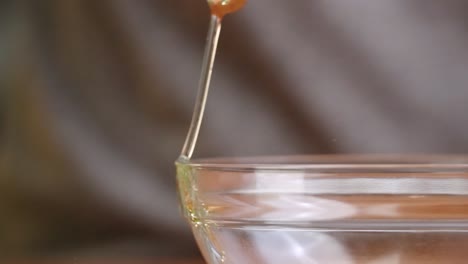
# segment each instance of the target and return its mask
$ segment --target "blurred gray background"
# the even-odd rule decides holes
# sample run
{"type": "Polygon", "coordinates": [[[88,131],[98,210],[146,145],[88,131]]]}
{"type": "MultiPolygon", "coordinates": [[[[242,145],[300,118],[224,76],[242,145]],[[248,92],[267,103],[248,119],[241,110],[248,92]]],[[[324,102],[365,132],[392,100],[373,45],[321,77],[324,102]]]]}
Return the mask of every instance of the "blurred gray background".
{"type": "MultiPolygon", "coordinates": [[[[0,257],[81,255],[194,256],[198,254],[189,230],[179,215],[175,187],[173,162],[179,154],[191,117],[209,18],[205,0],[16,0],[2,0],[0,6],[1,163],[0,168],[0,257]]],[[[196,157],[283,154],[381,153],[467,153],[468,144],[468,2],[463,0],[293,0],[250,0],[246,8],[225,21],[206,118],[196,153],[196,157]]]]}

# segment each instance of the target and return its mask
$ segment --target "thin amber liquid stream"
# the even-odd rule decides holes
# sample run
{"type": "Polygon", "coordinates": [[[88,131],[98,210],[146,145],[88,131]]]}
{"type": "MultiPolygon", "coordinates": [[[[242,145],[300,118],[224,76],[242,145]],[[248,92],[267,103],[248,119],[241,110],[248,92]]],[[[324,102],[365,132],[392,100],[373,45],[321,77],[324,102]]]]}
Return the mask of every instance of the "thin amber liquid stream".
{"type": "Polygon", "coordinates": [[[211,18],[209,31],[205,51],[198,91],[195,107],[189,131],[184,145],[180,155],[179,161],[183,162],[191,159],[193,155],[203,118],[213,70],[222,23],[223,18],[227,15],[235,12],[241,9],[246,4],[247,0],[207,0],[211,10],[211,18]]]}

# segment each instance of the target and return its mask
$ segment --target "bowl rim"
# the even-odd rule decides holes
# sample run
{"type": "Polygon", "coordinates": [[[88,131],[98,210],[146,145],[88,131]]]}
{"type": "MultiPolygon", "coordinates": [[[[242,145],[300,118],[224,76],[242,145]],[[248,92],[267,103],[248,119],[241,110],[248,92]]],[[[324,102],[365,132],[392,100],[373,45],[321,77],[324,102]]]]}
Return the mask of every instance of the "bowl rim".
{"type": "Polygon", "coordinates": [[[244,171],[257,171],[261,170],[276,171],[305,171],[334,172],[338,171],[357,172],[363,171],[376,172],[457,172],[468,173],[468,155],[458,154],[326,154],[322,155],[283,155],[261,156],[242,156],[207,158],[203,158],[190,160],[184,159],[179,159],[175,162],[177,166],[187,166],[194,169],[201,170],[244,171]]]}

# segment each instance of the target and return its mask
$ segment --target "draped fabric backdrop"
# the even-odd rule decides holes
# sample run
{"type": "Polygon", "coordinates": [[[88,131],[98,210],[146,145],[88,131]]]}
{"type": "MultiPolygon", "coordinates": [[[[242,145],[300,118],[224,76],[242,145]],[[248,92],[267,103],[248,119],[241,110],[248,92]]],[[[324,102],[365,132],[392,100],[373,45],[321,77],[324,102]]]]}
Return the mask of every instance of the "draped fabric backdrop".
{"type": "MultiPolygon", "coordinates": [[[[0,44],[0,69],[5,117],[2,171],[0,185],[0,248],[6,249],[4,254],[67,253],[79,249],[96,253],[118,248],[119,252],[188,255],[196,253],[189,229],[179,215],[175,190],[173,161],[177,158],[187,131],[195,97],[209,14],[204,0],[68,0],[12,1],[0,28],[6,40],[0,44]]],[[[243,11],[226,19],[205,120],[196,152],[196,157],[275,154],[377,153],[405,152],[466,153],[468,149],[468,2],[463,0],[293,0],[251,0],[243,11]]]]}

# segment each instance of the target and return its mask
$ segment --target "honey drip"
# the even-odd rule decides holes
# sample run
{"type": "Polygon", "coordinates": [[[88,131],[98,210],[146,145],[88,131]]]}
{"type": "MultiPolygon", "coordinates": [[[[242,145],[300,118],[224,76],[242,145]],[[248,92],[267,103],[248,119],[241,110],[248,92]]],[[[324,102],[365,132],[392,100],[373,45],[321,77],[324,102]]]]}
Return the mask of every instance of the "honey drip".
{"type": "Polygon", "coordinates": [[[179,162],[188,162],[192,157],[200,130],[206,105],[213,69],[222,24],[222,20],[224,16],[239,10],[246,4],[247,0],[207,0],[212,12],[210,24],[203,62],[201,76],[198,89],[198,93],[190,127],[186,140],[180,155],[179,162]]]}
{"type": "Polygon", "coordinates": [[[220,18],[222,18],[226,15],[237,11],[244,7],[247,1],[248,0],[208,0],[209,5],[211,9],[212,14],[220,18]]]}

